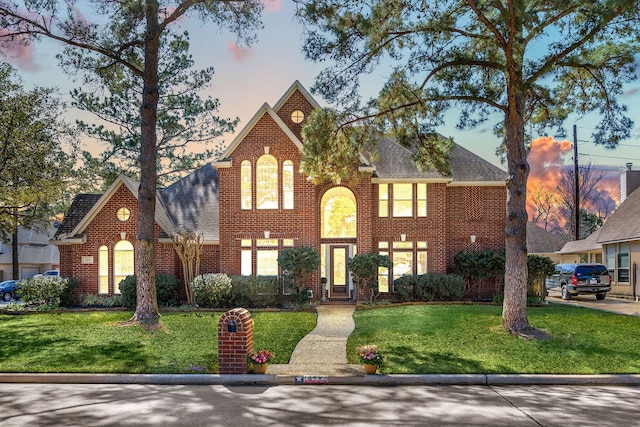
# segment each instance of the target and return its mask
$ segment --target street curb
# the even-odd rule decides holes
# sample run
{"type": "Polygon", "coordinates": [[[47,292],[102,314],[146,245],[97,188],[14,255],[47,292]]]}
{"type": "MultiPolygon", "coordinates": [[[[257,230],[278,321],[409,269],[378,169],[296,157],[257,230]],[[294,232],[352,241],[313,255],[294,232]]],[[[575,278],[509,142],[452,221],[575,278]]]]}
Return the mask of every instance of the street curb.
{"type": "Polygon", "coordinates": [[[262,386],[295,385],[327,385],[383,386],[418,385],[455,385],[466,386],[470,385],[493,386],[524,385],[600,385],[619,386],[640,385],[640,375],[574,375],[490,374],[439,374],[417,375],[401,374],[393,375],[341,376],[303,375],[291,376],[244,374],[234,375],[200,374],[106,374],[45,373],[41,374],[21,373],[0,373],[0,383],[47,383],[70,384],[145,384],[168,385],[216,385],[239,386],[257,385],[262,386]]]}

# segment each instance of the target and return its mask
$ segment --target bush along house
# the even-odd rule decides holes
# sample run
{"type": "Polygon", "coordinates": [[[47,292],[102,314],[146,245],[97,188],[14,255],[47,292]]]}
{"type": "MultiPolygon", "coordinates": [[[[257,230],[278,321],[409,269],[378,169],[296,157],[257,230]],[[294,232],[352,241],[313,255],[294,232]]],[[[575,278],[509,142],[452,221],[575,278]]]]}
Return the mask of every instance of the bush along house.
{"type": "MultiPolygon", "coordinates": [[[[454,146],[450,163],[452,175],[446,178],[434,170],[419,171],[413,160],[413,153],[388,138],[379,139],[377,161],[362,160],[361,178],[353,182],[313,184],[299,171],[303,144],[301,130],[310,113],[319,105],[297,80],[273,107],[265,103],[257,112],[220,157],[158,193],[156,209],[156,271],[182,278],[182,266],[172,244],[172,236],[184,230],[202,233],[203,251],[200,273],[221,272],[230,275],[280,275],[277,259],[283,249],[310,245],[321,255],[321,267],[306,281],[314,302],[352,299],[356,291],[348,270],[348,260],[356,254],[378,253],[389,256],[394,267],[381,272],[379,277],[380,298],[392,298],[393,280],[406,274],[445,273],[452,269],[454,255],[461,250],[499,249],[504,247],[506,190],[504,171],[458,145],[454,146]]],[[[81,194],[76,197],[52,242],[59,246],[61,276],[78,278],[82,294],[113,294],[119,292],[119,280],[134,272],[134,249],[137,227],[137,182],[121,175],[103,195],[81,194]]]]}

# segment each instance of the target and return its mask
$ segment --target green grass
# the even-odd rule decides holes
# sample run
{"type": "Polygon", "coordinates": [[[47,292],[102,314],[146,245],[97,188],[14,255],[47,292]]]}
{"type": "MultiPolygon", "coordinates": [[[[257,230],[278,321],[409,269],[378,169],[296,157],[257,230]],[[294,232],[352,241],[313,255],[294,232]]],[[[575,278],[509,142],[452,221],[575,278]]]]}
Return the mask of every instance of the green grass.
{"type": "Polygon", "coordinates": [[[357,363],[356,350],[359,345],[376,344],[387,358],[381,369],[381,373],[412,373],[416,374],[443,373],[461,374],[482,373],[582,374],[604,374],[609,373],[640,374],[640,318],[575,307],[553,305],[529,308],[528,313],[531,325],[548,333],[552,338],[545,340],[525,339],[511,335],[501,325],[501,307],[481,305],[419,305],[357,311],[355,315],[356,329],[348,341],[347,352],[350,363],[357,363]]]}
{"type": "MultiPolygon", "coordinates": [[[[529,308],[529,319],[532,326],[546,331],[552,338],[542,341],[524,339],[510,335],[501,327],[501,307],[482,305],[416,305],[374,309],[355,312],[356,329],[348,340],[347,351],[350,363],[357,363],[356,347],[366,344],[377,344],[386,357],[381,373],[442,373],[461,374],[484,373],[581,374],[602,374],[607,373],[640,374],[640,317],[619,315],[590,309],[556,305],[529,308]]],[[[121,326],[132,316],[131,312],[96,311],[90,312],[40,313],[17,315],[0,315],[0,372],[85,372],[110,373],[217,373],[217,325],[222,313],[202,312],[169,312],[162,315],[162,327],[152,332],[135,326],[121,326]]],[[[267,349],[276,355],[275,363],[287,363],[297,342],[315,326],[315,313],[299,312],[254,312],[254,350],[267,349]]]]}
{"type": "MultiPolygon", "coordinates": [[[[162,317],[162,327],[153,331],[145,330],[137,325],[121,326],[132,316],[132,312],[97,311],[69,313],[39,313],[20,315],[0,315],[0,372],[79,372],[104,373],[217,373],[217,325],[222,313],[200,312],[187,313],[177,312],[165,313],[162,317]]],[[[275,354],[275,363],[286,363],[298,341],[315,327],[316,317],[315,313],[291,312],[257,312],[252,314],[254,321],[254,346],[256,350],[265,348],[275,354]]]]}

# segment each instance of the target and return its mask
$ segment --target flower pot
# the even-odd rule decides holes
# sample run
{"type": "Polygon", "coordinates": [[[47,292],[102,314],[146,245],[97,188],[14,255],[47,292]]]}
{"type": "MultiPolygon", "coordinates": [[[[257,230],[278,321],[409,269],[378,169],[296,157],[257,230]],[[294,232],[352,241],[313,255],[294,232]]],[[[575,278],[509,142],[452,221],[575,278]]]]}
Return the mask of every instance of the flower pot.
{"type": "Polygon", "coordinates": [[[266,363],[262,364],[254,364],[253,367],[253,372],[256,374],[265,374],[267,370],[268,364],[266,363]]]}
{"type": "Polygon", "coordinates": [[[370,375],[375,374],[378,368],[378,365],[368,364],[363,364],[366,374],[370,375]]]}

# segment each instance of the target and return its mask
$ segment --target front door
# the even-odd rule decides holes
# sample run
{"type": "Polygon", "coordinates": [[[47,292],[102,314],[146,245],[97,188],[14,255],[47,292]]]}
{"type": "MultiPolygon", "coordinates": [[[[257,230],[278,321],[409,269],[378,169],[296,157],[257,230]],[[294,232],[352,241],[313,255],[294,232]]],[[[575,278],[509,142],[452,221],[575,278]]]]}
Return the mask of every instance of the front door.
{"type": "Polygon", "coordinates": [[[330,245],[329,264],[329,273],[328,277],[329,291],[329,295],[331,299],[347,299],[350,297],[349,292],[349,274],[348,269],[349,249],[349,245],[330,245]]]}

